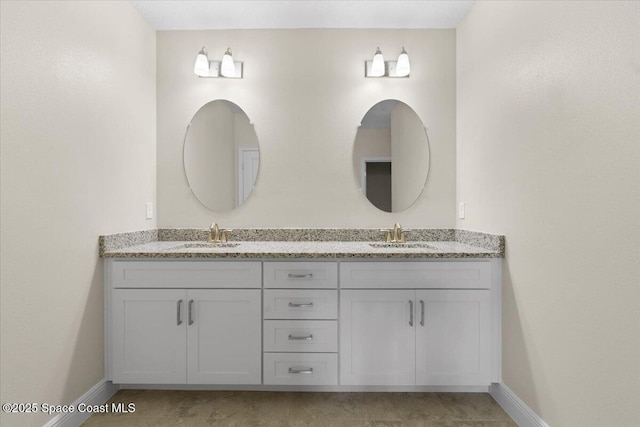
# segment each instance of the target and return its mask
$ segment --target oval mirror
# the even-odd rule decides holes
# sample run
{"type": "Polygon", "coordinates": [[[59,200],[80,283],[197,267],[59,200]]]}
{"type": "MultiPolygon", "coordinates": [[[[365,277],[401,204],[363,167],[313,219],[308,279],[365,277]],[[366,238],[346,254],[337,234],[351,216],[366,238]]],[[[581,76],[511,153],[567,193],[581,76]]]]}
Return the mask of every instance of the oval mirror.
{"type": "Polygon", "coordinates": [[[384,100],[371,107],[362,120],[355,139],[353,155],[353,164],[355,177],[362,192],[373,205],[386,212],[399,212],[408,208],[418,199],[424,188],[428,174],[430,158],[428,138],[423,124],[413,109],[401,101],[393,100],[384,100]]]}
{"type": "Polygon", "coordinates": [[[197,111],[190,123],[184,142],[183,156],[185,173],[190,187],[197,199],[206,207],[215,212],[229,211],[241,205],[252,192],[259,168],[259,150],[257,137],[253,125],[243,110],[234,103],[224,100],[215,100],[206,104],[197,111]]]}

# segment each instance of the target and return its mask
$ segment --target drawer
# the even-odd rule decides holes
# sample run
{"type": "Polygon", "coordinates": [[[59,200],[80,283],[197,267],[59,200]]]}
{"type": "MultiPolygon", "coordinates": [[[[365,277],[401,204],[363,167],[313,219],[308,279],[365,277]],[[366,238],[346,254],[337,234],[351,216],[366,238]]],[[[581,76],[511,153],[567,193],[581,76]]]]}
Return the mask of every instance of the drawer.
{"type": "Polygon", "coordinates": [[[264,320],[263,343],[263,348],[265,352],[337,352],[337,321],[281,320],[264,320]]]}
{"type": "Polygon", "coordinates": [[[113,288],[261,288],[261,262],[231,262],[171,261],[116,261],[111,264],[111,268],[109,272],[113,288]]]}
{"type": "Polygon", "coordinates": [[[338,278],[338,268],[337,263],[333,262],[264,262],[264,288],[337,288],[338,278]]]}
{"type": "Polygon", "coordinates": [[[265,289],[264,292],[263,314],[265,319],[337,319],[337,290],[281,290],[265,289]]]}
{"type": "Polygon", "coordinates": [[[334,353],[308,354],[302,353],[265,353],[263,361],[264,385],[337,385],[337,355],[334,353]]]}
{"type": "Polygon", "coordinates": [[[340,288],[356,288],[375,289],[382,288],[412,288],[465,289],[491,289],[491,263],[487,261],[457,261],[455,262],[347,262],[341,263],[340,274],[340,288]]]}

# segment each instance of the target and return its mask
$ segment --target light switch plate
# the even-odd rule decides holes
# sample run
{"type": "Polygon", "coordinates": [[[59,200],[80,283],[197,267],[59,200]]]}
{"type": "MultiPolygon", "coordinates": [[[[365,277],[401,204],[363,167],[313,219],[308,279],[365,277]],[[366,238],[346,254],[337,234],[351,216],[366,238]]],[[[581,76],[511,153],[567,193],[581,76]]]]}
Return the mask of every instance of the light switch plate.
{"type": "Polygon", "coordinates": [[[460,202],[459,205],[458,214],[458,218],[460,219],[464,219],[465,217],[465,204],[464,202],[460,202]]]}
{"type": "Polygon", "coordinates": [[[152,219],[153,217],[153,203],[151,202],[147,202],[146,205],[146,219],[152,219]]]}

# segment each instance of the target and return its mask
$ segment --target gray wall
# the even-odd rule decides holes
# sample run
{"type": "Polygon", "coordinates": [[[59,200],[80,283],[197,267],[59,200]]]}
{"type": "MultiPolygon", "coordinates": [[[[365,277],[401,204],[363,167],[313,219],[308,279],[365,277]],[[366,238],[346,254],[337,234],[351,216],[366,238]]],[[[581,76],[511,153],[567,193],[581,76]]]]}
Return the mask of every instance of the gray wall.
{"type": "MultiPolygon", "coordinates": [[[[1,212],[0,271],[1,289],[0,328],[1,390],[2,402],[30,402],[70,404],[104,377],[103,290],[102,260],[98,258],[98,235],[156,227],[155,220],[145,220],[145,202],[156,200],[155,163],[156,144],[155,107],[155,33],[128,2],[15,2],[1,1],[1,51],[0,89],[1,93],[0,168],[1,212]]],[[[42,426],[49,417],[41,412],[34,415],[1,413],[0,424],[4,426],[42,426]]]]}
{"type": "Polygon", "coordinates": [[[401,221],[406,227],[453,227],[455,218],[455,30],[239,30],[235,31],[158,31],[158,224],[163,227],[207,227],[213,219],[227,227],[382,227],[401,221]],[[432,163],[426,191],[412,207],[399,215],[381,212],[367,201],[354,178],[352,162],[353,147],[358,125],[371,106],[384,99],[401,99],[414,109],[430,132],[432,163]],[[260,146],[260,171],[253,195],[238,209],[224,214],[213,213],[201,206],[190,192],[182,166],[182,145],[187,124],[200,107],[213,99],[227,99],[239,105],[254,123],[260,146]],[[202,46],[206,46],[211,59],[220,59],[228,45],[233,49],[234,60],[244,62],[244,79],[200,79],[193,74],[195,56],[202,46]],[[413,73],[409,79],[368,79],[364,77],[364,61],[371,59],[378,44],[390,61],[405,46],[410,55],[413,73]]]}
{"type": "Polygon", "coordinates": [[[503,381],[550,425],[566,427],[612,426],[629,427],[638,425],[640,385],[640,228],[637,221],[640,210],[640,2],[579,1],[527,2],[478,1],[457,30],[458,113],[458,200],[467,203],[467,219],[457,221],[458,227],[506,234],[507,250],[504,272],[503,309],[503,381]]]}

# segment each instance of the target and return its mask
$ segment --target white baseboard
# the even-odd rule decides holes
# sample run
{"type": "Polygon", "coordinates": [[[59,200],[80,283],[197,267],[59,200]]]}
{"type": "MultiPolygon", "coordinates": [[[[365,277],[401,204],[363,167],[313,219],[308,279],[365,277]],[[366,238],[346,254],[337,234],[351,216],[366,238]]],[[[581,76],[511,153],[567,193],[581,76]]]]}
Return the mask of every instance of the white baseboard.
{"type": "Polygon", "coordinates": [[[489,388],[489,393],[511,418],[516,422],[519,427],[549,427],[549,425],[545,422],[527,405],[508,387],[502,383],[493,383],[489,388]]]}
{"type": "MultiPolygon", "coordinates": [[[[89,405],[101,405],[105,403],[118,391],[119,387],[111,382],[105,380],[101,380],[71,404],[76,408],[82,403],[89,405]]],[[[61,413],[50,420],[42,427],[78,427],[93,414],[87,412],[83,413],[76,411],[72,413],[61,413]]]]}

